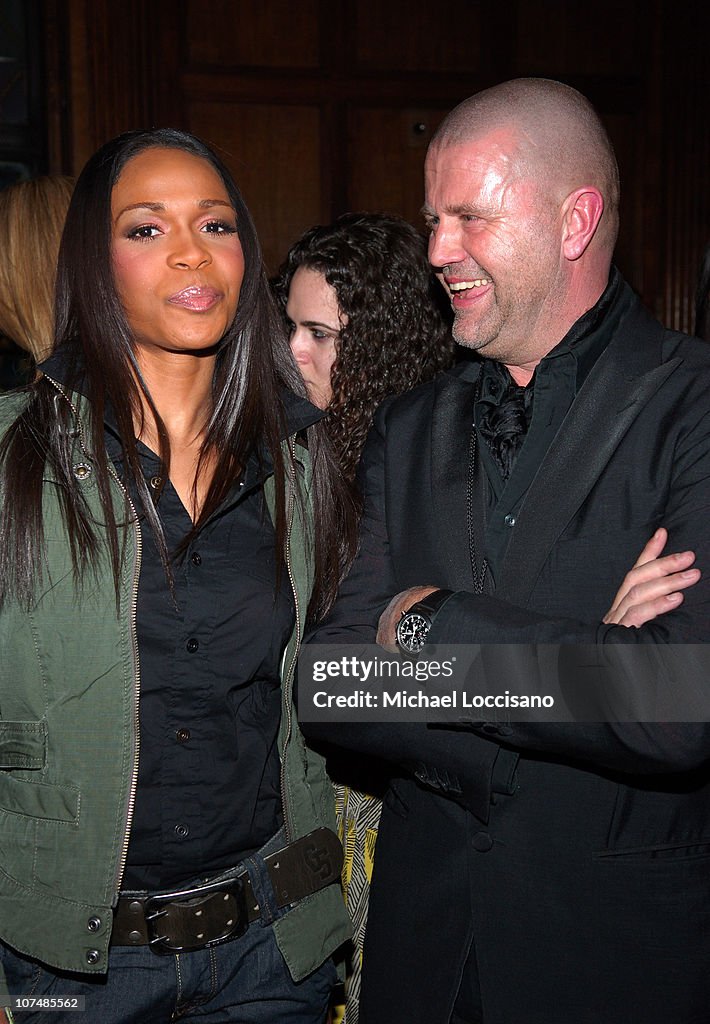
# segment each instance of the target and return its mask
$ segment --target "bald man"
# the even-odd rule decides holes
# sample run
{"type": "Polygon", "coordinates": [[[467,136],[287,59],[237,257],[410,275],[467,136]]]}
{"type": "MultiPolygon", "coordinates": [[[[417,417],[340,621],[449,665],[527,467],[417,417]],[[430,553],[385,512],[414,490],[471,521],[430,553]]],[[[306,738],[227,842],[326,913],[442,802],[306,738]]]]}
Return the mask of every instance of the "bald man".
{"type": "MultiPolygon", "coordinates": [[[[650,534],[663,525],[676,552],[694,548],[701,568],[710,560],[710,347],[660,327],[612,266],[619,198],[618,168],[606,133],[587,99],[564,84],[520,79],[483,92],[462,103],[441,125],[427,154],[425,215],[430,233],[430,258],[453,304],[455,340],[473,355],[453,371],[381,408],[362,465],[366,506],[360,551],[331,618],[316,635],[316,642],[377,641],[425,654],[435,644],[481,644],[489,674],[524,682],[540,675],[544,645],[590,645],[586,651],[631,651],[631,669],[673,645],[707,643],[710,623],[710,575],[666,603],[664,616],[634,622],[606,615],[619,581],[650,534]]],[[[482,721],[478,711],[455,726],[344,721],[310,728],[314,736],[390,760],[393,766],[377,846],[364,965],[360,1024],[708,1024],[710,1013],[710,726],[706,724],[482,721]]],[[[579,681],[574,657],[556,667],[562,683],[579,681]]]]}

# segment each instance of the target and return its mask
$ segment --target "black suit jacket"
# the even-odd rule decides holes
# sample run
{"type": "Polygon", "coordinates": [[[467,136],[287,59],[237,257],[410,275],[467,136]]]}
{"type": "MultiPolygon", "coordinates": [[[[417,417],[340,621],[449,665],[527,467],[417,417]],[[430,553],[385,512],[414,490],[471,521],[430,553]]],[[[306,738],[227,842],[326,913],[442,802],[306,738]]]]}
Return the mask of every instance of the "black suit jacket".
{"type": "MultiPolygon", "coordinates": [[[[469,949],[475,949],[486,1024],[709,1024],[710,1011],[710,726],[706,723],[545,724],[472,721],[456,728],[413,724],[331,724],[308,728],[319,738],[388,758],[395,764],[378,837],[364,966],[361,1024],[448,1024],[469,949]]],[[[525,496],[493,594],[473,594],[466,523],[466,470],[476,365],[452,372],[382,407],[363,459],[366,505],[360,552],[329,622],[313,638],[318,642],[373,640],[377,617],[391,596],[412,585],[437,585],[457,591],[438,615],[430,639],[435,642],[512,644],[504,670],[521,675],[535,670],[539,644],[643,645],[651,658],[671,644],[704,644],[710,627],[710,347],[659,327],[625,286],[617,303],[615,335],[587,378],[525,496]],[[652,532],[660,524],[669,529],[669,550],[693,549],[705,574],[678,610],[637,630],[601,624],[618,586],[652,532]]]]}

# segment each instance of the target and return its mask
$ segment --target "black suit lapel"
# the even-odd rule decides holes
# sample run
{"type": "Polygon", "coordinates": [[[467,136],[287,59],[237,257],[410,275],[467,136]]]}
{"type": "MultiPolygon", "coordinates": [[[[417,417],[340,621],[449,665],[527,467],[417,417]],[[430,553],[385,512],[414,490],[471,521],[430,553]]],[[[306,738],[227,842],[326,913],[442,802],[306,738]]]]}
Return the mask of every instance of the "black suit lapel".
{"type": "Polygon", "coordinates": [[[480,369],[480,363],[470,363],[461,376],[444,375],[438,380],[432,421],[431,474],[435,513],[434,536],[447,577],[445,585],[452,589],[472,590],[474,586],[469,555],[469,547],[466,512],[469,441],[472,427],[475,391],[480,369]]]}
{"type": "Polygon", "coordinates": [[[578,510],[636,417],[682,360],[676,359],[661,364],[660,345],[664,329],[642,309],[627,322],[602,355],[582,387],[538,471],[521,507],[500,575],[496,592],[498,596],[518,605],[526,605],[541,570],[559,536],[578,510]]]}

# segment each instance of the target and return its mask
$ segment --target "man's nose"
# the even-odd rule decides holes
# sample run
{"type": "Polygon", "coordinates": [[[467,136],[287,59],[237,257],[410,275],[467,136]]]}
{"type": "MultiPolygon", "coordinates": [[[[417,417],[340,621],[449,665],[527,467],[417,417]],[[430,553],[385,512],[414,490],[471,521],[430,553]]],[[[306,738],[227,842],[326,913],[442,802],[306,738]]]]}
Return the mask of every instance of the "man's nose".
{"type": "Polygon", "coordinates": [[[449,264],[461,262],[467,257],[462,244],[460,231],[453,226],[439,225],[431,233],[429,239],[429,261],[435,268],[442,268],[449,264]]]}

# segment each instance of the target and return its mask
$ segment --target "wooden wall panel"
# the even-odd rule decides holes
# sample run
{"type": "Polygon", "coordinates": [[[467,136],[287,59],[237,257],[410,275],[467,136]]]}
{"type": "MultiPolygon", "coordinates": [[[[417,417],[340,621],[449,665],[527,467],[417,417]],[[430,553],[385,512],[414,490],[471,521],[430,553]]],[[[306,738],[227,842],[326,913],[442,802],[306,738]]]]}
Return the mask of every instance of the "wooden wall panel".
{"type": "Polygon", "coordinates": [[[657,257],[659,274],[656,309],[665,323],[676,329],[689,330],[694,329],[694,301],[700,262],[704,249],[710,242],[710,85],[707,42],[710,32],[710,13],[707,6],[692,2],[664,9],[661,29],[663,36],[663,117],[660,134],[662,179],[658,208],[662,226],[657,257]]]}
{"type": "Polygon", "coordinates": [[[427,147],[433,132],[446,113],[445,109],[388,107],[384,108],[368,108],[354,107],[349,116],[348,149],[349,184],[348,203],[349,209],[377,211],[397,214],[409,220],[416,226],[421,226],[422,220],[420,212],[424,197],[423,166],[427,147]]]}
{"type": "Polygon", "coordinates": [[[179,124],[182,101],[175,71],[177,59],[174,36],[174,22],[165,16],[169,0],[123,0],[120,6],[101,0],[45,0],[45,21],[47,28],[46,66],[52,80],[47,92],[50,171],[76,175],[89,157],[100,145],[124,131],[160,124],[179,124]]]}
{"type": "Polygon", "coordinates": [[[150,125],[148,77],[152,66],[152,57],[145,19],[145,5],[138,0],[123,0],[120,12],[89,0],[72,0],[70,24],[72,57],[73,85],[81,99],[85,119],[75,118],[77,145],[74,156],[78,164],[82,164],[98,146],[121,132],[150,125]],[[110,54],[120,55],[119,59],[109,59],[110,54]]]}
{"type": "Polygon", "coordinates": [[[421,72],[428,71],[465,72],[480,71],[485,62],[483,47],[489,40],[487,11],[490,5],[477,0],[469,0],[450,11],[450,16],[444,16],[442,7],[430,0],[408,0],[407,4],[367,0],[356,0],[352,26],[353,41],[352,56],[356,68],[392,72],[421,72]],[[463,15],[464,25],[457,26],[457,14],[463,15]]]}
{"type": "Polygon", "coordinates": [[[621,179],[621,197],[619,237],[616,248],[615,261],[630,284],[642,295],[644,289],[643,262],[642,258],[644,235],[643,207],[641,201],[644,192],[636,186],[643,176],[643,150],[639,145],[639,139],[635,119],[630,114],[602,114],[602,116],[616,153],[621,179]]]}
{"type": "Polygon", "coordinates": [[[321,177],[321,147],[319,110],[309,107],[256,104],[228,104],[197,102],[188,105],[188,127],[216,148],[232,172],[254,218],[270,272],[275,272],[291,243],[310,225],[329,219],[322,207],[321,197],[325,187],[321,177]]]}
{"type": "Polygon", "coordinates": [[[643,40],[652,3],[647,0],[596,0],[593,6],[561,0],[518,0],[515,9],[516,30],[514,36],[516,74],[551,77],[605,75],[629,77],[639,73],[643,66],[645,46],[643,40]]]}
{"type": "Polygon", "coordinates": [[[279,68],[315,68],[319,63],[320,38],[317,0],[272,0],[266,3],[261,0],[187,0],[185,20],[186,59],[188,64],[216,68],[258,67],[279,68]]]}

